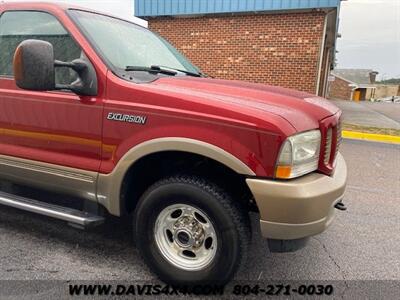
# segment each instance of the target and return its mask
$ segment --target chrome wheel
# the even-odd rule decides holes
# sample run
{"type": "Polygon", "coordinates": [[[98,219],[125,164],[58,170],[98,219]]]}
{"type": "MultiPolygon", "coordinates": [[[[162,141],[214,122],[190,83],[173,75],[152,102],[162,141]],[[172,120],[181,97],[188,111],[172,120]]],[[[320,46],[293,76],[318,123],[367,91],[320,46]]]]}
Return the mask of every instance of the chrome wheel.
{"type": "Polygon", "coordinates": [[[167,207],[161,211],[155,222],[154,234],[156,243],[161,253],[166,260],[174,266],[187,271],[198,271],[203,269],[209,265],[213,260],[215,256],[217,248],[217,236],[214,227],[209,218],[204,212],[190,205],[184,204],[176,204],[167,207]]]}

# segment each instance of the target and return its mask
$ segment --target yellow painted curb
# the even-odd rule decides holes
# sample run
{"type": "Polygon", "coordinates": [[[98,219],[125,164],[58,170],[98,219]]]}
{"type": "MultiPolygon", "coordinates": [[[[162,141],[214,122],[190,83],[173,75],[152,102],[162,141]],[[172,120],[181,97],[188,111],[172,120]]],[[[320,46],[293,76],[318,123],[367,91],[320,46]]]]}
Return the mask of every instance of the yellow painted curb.
{"type": "Polygon", "coordinates": [[[377,142],[382,142],[396,144],[400,144],[400,136],[396,136],[379,134],[366,133],[351,131],[343,130],[342,133],[343,138],[372,141],[377,142]]]}

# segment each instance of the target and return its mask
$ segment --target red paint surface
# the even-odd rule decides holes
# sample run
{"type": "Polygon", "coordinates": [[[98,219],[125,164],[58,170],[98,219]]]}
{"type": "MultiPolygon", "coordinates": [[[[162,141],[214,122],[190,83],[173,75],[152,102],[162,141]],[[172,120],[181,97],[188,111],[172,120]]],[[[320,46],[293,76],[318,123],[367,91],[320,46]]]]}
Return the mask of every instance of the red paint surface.
{"type": "MultiPolygon", "coordinates": [[[[277,156],[281,145],[287,136],[303,131],[319,128],[325,130],[325,124],[323,120],[337,113],[338,109],[326,100],[308,94],[275,87],[241,82],[187,77],[173,78],[164,78],[148,84],[137,84],[120,79],[107,69],[105,65],[66,14],[63,7],[50,4],[25,4],[9,3],[1,6],[0,10],[30,9],[46,11],[54,15],[60,20],[84,51],[96,69],[99,87],[98,96],[93,98],[77,96],[71,93],[59,92],[31,92],[18,89],[12,79],[0,77],[0,154],[9,155],[105,173],[110,173],[127,151],[136,145],[152,139],[166,137],[185,137],[210,143],[227,151],[245,163],[259,176],[272,177],[277,156]],[[147,121],[145,125],[112,121],[106,119],[108,112],[147,116],[147,121]]],[[[330,173],[332,168],[321,166],[320,170],[326,173],[330,173]]],[[[331,122],[337,122],[338,115],[331,122]]]]}

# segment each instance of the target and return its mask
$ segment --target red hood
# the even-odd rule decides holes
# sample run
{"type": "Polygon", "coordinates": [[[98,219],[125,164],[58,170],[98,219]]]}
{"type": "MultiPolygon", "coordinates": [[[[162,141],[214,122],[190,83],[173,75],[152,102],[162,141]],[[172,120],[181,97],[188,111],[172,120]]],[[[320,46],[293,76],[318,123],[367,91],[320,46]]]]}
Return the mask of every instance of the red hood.
{"type": "Polygon", "coordinates": [[[272,86],[236,81],[221,80],[204,78],[183,77],[179,78],[163,78],[158,80],[153,83],[157,88],[180,94],[188,98],[193,97],[204,99],[210,105],[219,106],[229,104],[232,108],[235,107],[243,113],[252,115],[255,110],[271,114],[277,115],[285,119],[298,131],[303,131],[319,127],[318,122],[323,119],[336,113],[340,110],[327,100],[317,96],[303,92],[272,86]]]}

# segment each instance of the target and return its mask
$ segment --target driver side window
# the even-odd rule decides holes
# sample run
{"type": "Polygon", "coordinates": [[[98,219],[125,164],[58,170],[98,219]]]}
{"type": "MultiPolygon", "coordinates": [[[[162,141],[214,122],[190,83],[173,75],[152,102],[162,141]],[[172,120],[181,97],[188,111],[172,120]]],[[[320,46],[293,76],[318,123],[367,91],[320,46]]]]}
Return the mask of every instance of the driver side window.
{"type": "MultiPolygon", "coordinates": [[[[23,41],[29,39],[35,39],[49,42],[53,45],[55,58],[57,60],[68,62],[81,57],[82,51],[65,29],[55,17],[48,13],[35,11],[10,11],[1,15],[0,20],[0,76],[13,77],[13,59],[16,48],[23,41]]],[[[56,84],[69,84],[76,80],[77,76],[75,72],[67,68],[56,68],[56,84]]]]}

